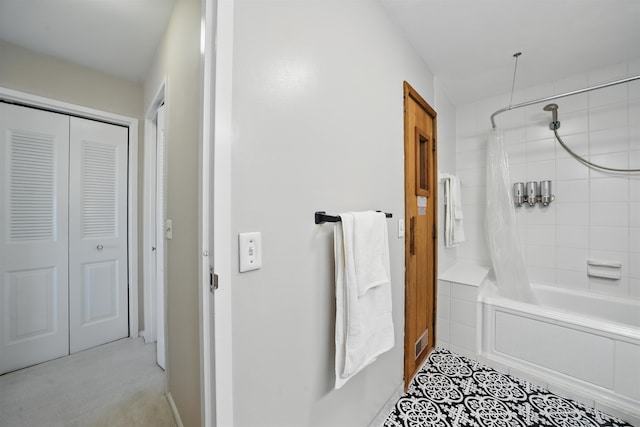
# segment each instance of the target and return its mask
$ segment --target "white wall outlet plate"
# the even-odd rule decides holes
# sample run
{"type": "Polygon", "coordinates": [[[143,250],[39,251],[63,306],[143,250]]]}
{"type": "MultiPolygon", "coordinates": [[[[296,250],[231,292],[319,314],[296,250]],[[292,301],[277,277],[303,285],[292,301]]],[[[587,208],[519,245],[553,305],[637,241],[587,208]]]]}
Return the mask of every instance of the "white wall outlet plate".
{"type": "Polygon", "coordinates": [[[239,268],[240,272],[245,272],[260,269],[262,265],[261,232],[248,232],[246,233],[239,233],[239,268]]]}

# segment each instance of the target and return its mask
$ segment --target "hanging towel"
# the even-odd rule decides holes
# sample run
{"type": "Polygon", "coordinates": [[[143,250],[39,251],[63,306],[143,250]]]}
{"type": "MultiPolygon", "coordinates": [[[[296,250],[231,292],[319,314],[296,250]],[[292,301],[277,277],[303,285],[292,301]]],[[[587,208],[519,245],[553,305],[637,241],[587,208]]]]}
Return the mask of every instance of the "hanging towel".
{"type": "Polygon", "coordinates": [[[382,213],[370,212],[353,212],[353,265],[357,281],[358,289],[358,297],[363,296],[369,289],[389,282],[388,269],[388,240],[386,222],[386,216],[382,213]]]}
{"type": "Polygon", "coordinates": [[[336,376],[335,389],[340,388],[352,377],[374,361],[379,355],[394,347],[394,335],[391,306],[391,293],[388,242],[388,235],[386,221],[378,221],[377,217],[385,218],[384,214],[370,211],[365,213],[350,213],[340,214],[341,222],[336,222],[334,230],[334,246],[336,277],[336,325],[335,342],[336,348],[335,371],[336,376]],[[360,246],[377,245],[380,250],[373,250],[369,247],[360,248],[360,246]]]}
{"type": "Polygon", "coordinates": [[[445,247],[455,247],[460,243],[465,241],[465,237],[463,223],[462,201],[460,185],[460,180],[456,177],[451,175],[445,179],[445,247]]]}

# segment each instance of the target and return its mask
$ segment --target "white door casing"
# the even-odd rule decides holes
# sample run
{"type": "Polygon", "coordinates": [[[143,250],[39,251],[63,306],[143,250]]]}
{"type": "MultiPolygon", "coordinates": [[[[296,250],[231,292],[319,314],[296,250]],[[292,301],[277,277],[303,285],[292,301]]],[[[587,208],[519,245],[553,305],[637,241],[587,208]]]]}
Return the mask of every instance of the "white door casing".
{"type": "Polygon", "coordinates": [[[203,287],[203,335],[203,341],[209,348],[204,355],[205,363],[210,369],[210,393],[204,393],[204,406],[210,405],[210,425],[233,426],[233,374],[231,292],[232,263],[230,247],[232,246],[231,225],[231,151],[233,137],[233,129],[231,117],[233,93],[233,46],[234,0],[206,0],[205,73],[205,86],[205,108],[203,112],[203,144],[211,144],[212,155],[203,155],[203,193],[214,198],[211,204],[203,196],[203,234],[207,235],[208,249],[214,249],[208,264],[213,265],[218,277],[219,287],[215,292],[215,297],[208,293],[207,287],[203,287]]]}
{"type": "Polygon", "coordinates": [[[70,147],[69,244],[69,318],[70,352],[75,352],[128,336],[127,211],[127,164],[128,130],[124,127],[71,116],[70,121],[70,147]]]}
{"type": "Polygon", "coordinates": [[[156,173],[157,118],[157,110],[164,95],[162,90],[157,96],[146,115],[145,122],[143,196],[144,200],[143,211],[143,242],[142,246],[143,256],[143,266],[142,271],[143,275],[144,293],[143,301],[144,305],[144,329],[141,333],[146,343],[152,343],[157,341],[157,320],[156,307],[157,303],[156,290],[156,263],[157,259],[156,250],[156,215],[157,206],[156,199],[156,173]]]}
{"type": "Polygon", "coordinates": [[[209,349],[207,363],[211,364],[213,388],[207,403],[214,406],[211,425],[230,426],[234,425],[233,408],[233,377],[231,290],[232,264],[230,247],[232,247],[231,224],[231,150],[233,138],[233,129],[231,117],[232,106],[233,66],[234,0],[206,0],[207,10],[205,25],[208,29],[205,48],[205,58],[211,58],[210,69],[204,68],[205,83],[209,78],[213,87],[207,90],[205,84],[205,99],[211,98],[210,109],[204,109],[204,128],[212,133],[205,133],[204,143],[212,143],[212,158],[203,156],[203,161],[208,172],[207,179],[203,184],[203,191],[213,196],[211,209],[204,218],[210,225],[208,232],[213,251],[213,264],[209,259],[219,277],[219,288],[215,292],[215,297],[208,296],[204,322],[208,322],[209,349]]]}
{"type": "Polygon", "coordinates": [[[166,293],[165,278],[166,255],[165,248],[165,241],[166,197],[165,173],[166,167],[165,155],[166,153],[166,115],[164,104],[159,107],[157,112],[156,153],[156,180],[155,191],[156,195],[155,224],[155,269],[156,299],[156,314],[157,318],[156,327],[157,340],[156,351],[156,360],[159,366],[166,370],[165,351],[165,297],[166,293]]]}
{"type": "Polygon", "coordinates": [[[0,218],[0,317],[0,374],[68,354],[68,269],[67,265],[68,237],[67,198],[68,194],[68,146],[69,118],[63,115],[8,104],[0,103],[0,218]]]}
{"type": "Polygon", "coordinates": [[[201,415],[203,425],[217,426],[216,376],[217,368],[215,364],[215,314],[213,310],[215,298],[212,283],[214,273],[212,249],[210,245],[213,241],[211,234],[212,214],[212,156],[214,143],[212,118],[214,111],[214,98],[215,56],[213,47],[215,24],[218,0],[204,0],[202,4],[203,24],[201,28],[201,46],[202,88],[200,117],[201,137],[199,144],[199,201],[198,211],[199,250],[200,254],[198,262],[199,272],[199,298],[200,353],[201,389],[201,415]]]}
{"type": "Polygon", "coordinates": [[[156,342],[156,361],[164,370],[166,363],[166,333],[165,329],[166,315],[166,288],[165,284],[166,256],[163,224],[166,217],[166,130],[167,105],[165,105],[166,83],[166,78],[161,84],[149,106],[145,115],[144,162],[144,191],[143,222],[143,272],[144,294],[144,328],[143,335],[146,343],[156,342]]]}

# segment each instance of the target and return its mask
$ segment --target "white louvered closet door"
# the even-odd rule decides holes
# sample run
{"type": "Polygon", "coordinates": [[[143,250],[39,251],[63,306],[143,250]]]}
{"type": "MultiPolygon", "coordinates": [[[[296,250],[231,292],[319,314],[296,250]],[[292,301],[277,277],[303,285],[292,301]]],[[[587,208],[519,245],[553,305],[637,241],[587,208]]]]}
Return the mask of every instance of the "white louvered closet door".
{"type": "Polygon", "coordinates": [[[72,353],[104,343],[128,336],[127,231],[127,162],[128,130],[122,127],[79,118],[70,117],[70,142],[69,259],[70,349],[72,353]]]}
{"type": "Polygon", "coordinates": [[[68,140],[69,120],[68,116],[8,104],[0,103],[0,337],[0,374],[62,356],[68,354],[68,269],[67,265],[68,241],[67,199],[68,195],[68,140]]]}

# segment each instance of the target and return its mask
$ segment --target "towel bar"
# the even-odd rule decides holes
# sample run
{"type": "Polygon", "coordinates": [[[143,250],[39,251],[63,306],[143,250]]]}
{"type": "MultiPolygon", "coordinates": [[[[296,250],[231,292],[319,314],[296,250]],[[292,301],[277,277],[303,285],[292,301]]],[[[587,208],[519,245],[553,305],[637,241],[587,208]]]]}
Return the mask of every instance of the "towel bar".
{"type": "MultiPolygon", "coordinates": [[[[325,211],[316,211],[314,216],[315,220],[315,224],[322,224],[326,222],[340,222],[341,218],[338,216],[327,215],[325,211]]],[[[386,218],[392,218],[392,214],[390,213],[385,213],[386,218]]],[[[375,211],[378,212],[382,212],[380,211],[375,211]]]]}

